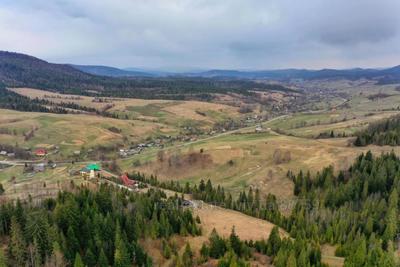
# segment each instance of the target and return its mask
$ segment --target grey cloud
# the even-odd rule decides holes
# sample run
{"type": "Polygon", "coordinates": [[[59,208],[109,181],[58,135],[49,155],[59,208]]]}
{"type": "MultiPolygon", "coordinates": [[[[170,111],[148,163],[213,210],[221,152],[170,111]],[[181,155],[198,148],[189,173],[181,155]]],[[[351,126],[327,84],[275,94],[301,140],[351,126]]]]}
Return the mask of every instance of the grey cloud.
{"type": "Polygon", "coordinates": [[[399,30],[400,22],[397,13],[400,8],[400,1],[396,0],[333,0],[306,0],[302,1],[280,0],[235,0],[223,1],[201,0],[61,0],[5,0],[0,3],[0,35],[8,38],[0,38],[0,49],[18,51],[36,55],[52,61],[82,64],[105,64],[123,67],[132,66],[161,68],[190,66],[208,68],[253,68],[308,67],[350,67],[360,64],[367,64],[371,66],[378,64],[391,65],[400,60],[399,50],[400,44],[399,30]]]}

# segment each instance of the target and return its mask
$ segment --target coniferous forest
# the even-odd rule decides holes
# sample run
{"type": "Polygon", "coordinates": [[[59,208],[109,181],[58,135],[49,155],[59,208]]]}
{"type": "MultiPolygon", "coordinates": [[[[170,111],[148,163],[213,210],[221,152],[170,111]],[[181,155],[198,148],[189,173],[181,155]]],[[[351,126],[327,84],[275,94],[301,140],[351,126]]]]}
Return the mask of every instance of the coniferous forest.
{"type": "Polygon", "coordinates": [[[393,116],[392,118],[375,123],[369,125],[367,129],[364,130],[357,133],[357,137],[354,142],[354,146],[365,146],[370,144],[395,146],[400,145],[400,116],[393,116]]]}
{"type": "Polygon", "coordinates": [[[184,210],[175,202],[179,199],[171,198],[167,199],[162,191],[149,190],[146,194],[134,194],[119,190],[104,185],[96,192],[81,188],[75,193],[62,192],[56,199],[48,199],[39,204],[27,203],[5,204],[0,207],[0,236],[9,240],[9,245],[6,254],[0,254],[0,266],[145,266],[152,266],[152,260],[143,249],[138,241],[144,237],[157,238],[167,238],[174,234],[183,235],[198,235],[201,231],[197,223],[188,209],[184,210]]]}
{"type": "MultiPolygon", "coordinates": [[[[320,245],[325,244],[334,245],[336,249],[336,256],[345,257],[345,266],[396,266],[395,259],[395,250],[398,240],[399,228],[398,224],[400,181],[400,160],[394,153],[384,154],[378,157],[374,157],[371,152],[359,156],[348,170],[336,173],[332,167],[327,167],[313,177],[308,173],[300,172],[296,175],[289,171],[288,176],[294,183],[294,194],[299,198],[290,216],[283,216],[279,210],[279,204],[274,195],[268,195],[265,199],[261,198],[258,191],[241,192],[236,199],[219,186],[215,187],[209,182],[201,181],[199,185],[190,186],[189,184],[182,186],[177,182],[159,182],[154,176],[147,179],[142,175],[136,173],[132,176],[158,186],[181,192],[191,193],[195,199],[200,199],[206,202],[243,212],[249,215],[271,221],[287,231],[293,239],[282,239],[276,233],[272,233],[268,241],[270,245],[263,241],[252,244],[257,250],[273,257],[274,266],[321,266],[321,260],[320,245]],[[292,260],[296,265],[290,265],[292,260]]],[[[218,255],[225,254],[221,251],[218,255]]]]}

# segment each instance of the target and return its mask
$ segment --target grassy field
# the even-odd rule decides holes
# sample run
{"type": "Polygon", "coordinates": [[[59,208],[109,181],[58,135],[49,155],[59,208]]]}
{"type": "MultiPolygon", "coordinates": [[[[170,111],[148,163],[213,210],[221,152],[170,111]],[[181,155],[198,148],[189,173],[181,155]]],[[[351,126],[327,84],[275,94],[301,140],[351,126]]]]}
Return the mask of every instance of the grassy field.
{"type": "Polygon", "coordinates": [[[318,113],[311,113],[305,114],[301,113],[292,115],[275,121],[266,125],[273,129],[281,131],[288,135],[292,135],[300,137],[314,138],[319,136],[322,133],[329,133],[333,131],[335,135],[340,135],[344,134],[348,136],[352,135],[358,131],[368,126],[368,124],[393,116],[400,113],[400,111],[384,111],[374,112],[370,111],[356,114],[347,110],[318,113]]]}
{"type": "Polygon", "coordinates": [[[349,167],[355,157],[361,153],[371,150],[375,153],[390,152],[393,148],[396,152],[400,152],[400,148],[371,146],[362,148],[349,146],[350,138],[318,139],[313,139],[282,135],[272,132],[258,133],[248,132],[231,134],[193,143],[187,146],[168,149],[164,152],[162,158],[157,151],[149,151],[129,159],[121,160],[120,165],[124,170],[137,171],[149,174],[156,174],[158,178],[168,180],[173,179],[198,183],[202,179],[211,179],[214,184],[220,184],[232,192],[237,193],[245,188],[259,188],[262,193],[273,193],[282,200],[288,200],[292,198],[293,184],[286,176],[288,170],[296,172],[301,170],[315,172],[319,171],[324,167],[331,165],[337,170],[349,167]],[[290,153],[290,160],[279,159],[278,154],[283,155],[288,152],[290,153]]]}
{"type": "Polygon", "coordinates": [[[63,158],[71,154],[76,150],[88,149],[98,145],[112,145],[117,143],[121,143],[137,142],[151,136],[155,136],[159,134],[173,134],[176,130],[163,124],[149,122],[138,120],[120,120],[89,115],[80,115],[66,114],[66,115],[42,113],[30,113],[5,110],[0,110],[0,127],[7,129],[14,134],[0,134],[0,143],[17,144],[22,147],[31,148],[36,148],[40,147],[47,148],[58,146],[60,150],[59,158],[63,158]],[[33,132],[33,136],[27,140],[24,135],[31,131],[33,132]],[[117,133],[110,130],[111,126],[117,128],[122,132],[117,133]]]}
{"type": "Polygon", "coordinates": [[[142,120],[152,122],[159,122],[177,128],[187,125],[191,123],[203,128],[209,128],[216,122],[230,118],[235,118],[239,117],[238,108],[226,105],[195,101],[150,100],[118,98],[102,98],[102,102],[98,102],[94,97],[70,95],[67,95],[29,88],[15,88],[11,90],[19,94],[33,98],[46,99],[55,103],[68,102],[72,102],[82,106],[90,107],[99,110],[103,110],[108,106],[107,112],[115,113],[132,120],[142,120]]]}

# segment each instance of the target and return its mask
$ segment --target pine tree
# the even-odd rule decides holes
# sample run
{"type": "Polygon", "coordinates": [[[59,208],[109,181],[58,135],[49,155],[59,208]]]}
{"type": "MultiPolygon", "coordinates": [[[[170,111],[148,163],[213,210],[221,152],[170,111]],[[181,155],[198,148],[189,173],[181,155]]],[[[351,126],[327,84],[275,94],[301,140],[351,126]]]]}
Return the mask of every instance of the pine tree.
{"type": "Polygon", "coordinates": [[[75,259],[76,253],[80,250],[79,241],[76,237],[74,231],[72,227],[69,227],[67,232],[66,239],[67,248],[65,252],[65,256],[66,256],[68,260],[72,262],[75,259]]]}
{"type": "Polygon", "coordinates": [[[49,238],[49,225],[45,214],[41,213],[34,213],[29,215],[27,220],[25,233],[26,233],[30,242],[35,241],[36,243],[35,245],[42,259],[46,258],[47,253],[51,254],[51,246],[49,238]]]}
{"type": "Polygon", "coordinates": [[[209,240],[210,244],[209,253],[210,257],[217,259],[224,255],[226,251],[226,246],[225,242],[217,233],[215,229],[214,228],[212,232],[211,232],[209,240]]]}
{"type": "Polygon", "coordinates": [[[82,261],[81,257],[79,253],[76,253],[75,259],[74,262],[74,267],[85,267],[82,261]]]}
{"type": "Polygon", "coordinates": [[[183,254],[182,256],[182,260],[183,266],[188,267],[194,266],[193,265],[193,253],[190,247],[189,243],[187,243],[183,254]]]}
{"type": "Polygon", "coordinates": [[[170,258],[172,253],[171,248],[168,243],[164,238],[162,241],[162,248],[163,256],[167,259],[169,259],[170,258]]]}
{"type": "Polygon", "coordinates": [[[99,267],[107,267],[109,266],[108,261],[103,249],[101,249],[98,262],[97,265],[99,267]]]}
{"type": "Polygon", "coordinates": [[[272,230],[268,239],[267,244],[267,255],[272,256],[277,255],[278,252],[281,245],[281,239],[279,233],[279,229],[276,225],[272,230]]]}
{"type": "Polygon", "coordinates": [[[21,227],[16,218],[16,217],[13,216],[11,220],[11,233],[10,250],[10,254],[13,258],[18,266],[22,266],[25,265],[26,255],[26,245],[24,237],[22,232],[21,227]]]}
{"type": "Polygon", "coordinates": [[[96,262],[96,258],[89,246],[85,254],[84,260],[86,265],[89,266],[95,266],[96,262]]]}
{"type": "Polygon", "coordinates": [[[235,228],[233,227],[231,231],[231,233],[229,239],[230,245],[233,251],[240,257],[241,257],[243,252],[242,249],[242,243],[239,238],[236,234],[235,232],[235,228]]]}
{"type": "Polygon", "coordinates": [[[6,267],[7,265],[7,259],[5,255],[4,254],[2,249],[0,249],[0,267],[6,267]]]}
{"type": "Polygon", "coordinates": [[[130,258],[125,241],[123,239],[119,223],[117,223],[117,226],[115,232],[115,243],[114,262],[114,266],[117,267],[127,267],[131,266],[131,262],[130,258]]]}
{"type": "Polygon", "coordinates": [[[288,259],[287,260],[286,267],[297,267],[297,263],[296,259],[295,252],[292,250],[289,255],[288,259]]]}
{"type": "Polygon", "coordinates": [[[203,258],[204,260],[208,259],[208,258],[210,254],[209,248],[204,242],[200,250],[200,254],[203,258]]]}

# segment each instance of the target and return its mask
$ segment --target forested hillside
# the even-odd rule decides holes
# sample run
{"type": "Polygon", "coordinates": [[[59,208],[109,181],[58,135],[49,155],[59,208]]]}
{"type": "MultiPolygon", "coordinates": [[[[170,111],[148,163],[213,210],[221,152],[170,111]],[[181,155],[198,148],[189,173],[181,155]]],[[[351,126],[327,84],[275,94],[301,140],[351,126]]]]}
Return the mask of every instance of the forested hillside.
{"type": "Polygon", "coordinates": [[[172,234],[189,235],[198,235],[200,230],[190,211],[180,208],[179,199],[172,198],[165,200],[165,195],[160,191],[151,190],[145,194],[133,194],[122,191],[117,191],[111,187],[102,186],[98,192],[93,192],[86,189],[78,189],[77,193],[60,193],[56,199],[49,199],[38,205],[30,203],[3,204],[0,208],[0,236],[10,240],[6,255],[0,251],[0,266],[4,266],[5,262],[10,266],[133,266],[152,266],[152,261],[140,245],[139,240],[146,237],[155,238],[169,238],[172,234]]]}
{"type": "Polygon", "coordinates": [[[400,145],[400,116],[395,116],[395,117],[375,123],[369,125],[367,129],[359,132],[355,141],[354,140],[354,145],[359,146],[365,146],[370,144],[395,146],[400,145]]]}
{"type": "Polygon", "coordinates": [[[272,84],[258,83],[246,80],[227,80],[200,78],[170,77],[171,78],[117,78],[93,75],[82,72],[68,65],[58,64],[52,64],[42,60],[26,55],[15,53],[0,51],[0,79],[7,87],[29,87],[65,93],[102,96],[126,97],[152,99],[192,99],[209,100],[213,98],[213,94],[220,93],[224,94],[232,92],[244,95],[253,95],[253,90],[262,90],[292,91],[280,85],[272,84]]]}
{"type": "Polygon", "coordinates": [[[319,246],[323,244],[335,245],[337,257],[345,257],[345,266],[395,266],[395,247],[398,241],[399,228],[397,221],[399,213],[400,169],[400,159],[393,153],[383,155],[379,157],[373,157],[371,152],[360,155],[349,169],[335,174],[333,167],[328,167],[313,177],[308,173],[301,172],[295,175],[289,171],[288,176],[294,183],[294,194],[299,198],[290,216],[285,218],[280,212],[278,203],[275,196],[270,195],[265,199],[261,198],[258,190],[240,193],[238,198],[234,198],[221,187],[214,187],[210,181],[206,182],[202,181],[199,185],[191,186],[187,184],[183,186],[176,182],[159,182],[153,177],[147,179],[135,173],[135,178],[144,180],[158,186],[193,194],[194,199],[200,199],[213,204],[240,211],[252,216],[268,220],[284,228],[295,241],[291,244],[290,240],[274,242],[275,249],[271,250],[261,248],[259,242],[256,246],[259,251],[263,251],[273,257],[274,266],[317,266],[321,264],[319,246]]]}
{"type": "Polygon", "coordinates": [[[325,168],[322,172],[313,177],[309,173],[305,174],[301,171],[298,175],[289,174],[295,184],[295,194],[300,198],[288,221],[287,228],[293,238],[305,238],[311,241],[337,245],[336,255],[346,257],[345,266],[395,266],[394,248],[397,243],[399,231],[398,224],[400,181],[399,171],[400,167],[400,159],[393,153],[374,158],[369,152],[359,156],[353,165],[346,171],[342,171],[335,175],[332,167],[325,168]]]}

